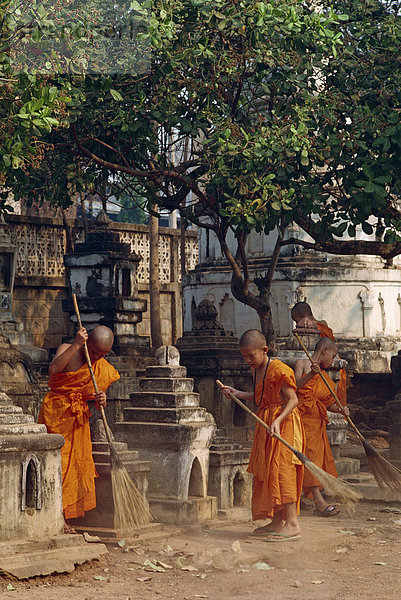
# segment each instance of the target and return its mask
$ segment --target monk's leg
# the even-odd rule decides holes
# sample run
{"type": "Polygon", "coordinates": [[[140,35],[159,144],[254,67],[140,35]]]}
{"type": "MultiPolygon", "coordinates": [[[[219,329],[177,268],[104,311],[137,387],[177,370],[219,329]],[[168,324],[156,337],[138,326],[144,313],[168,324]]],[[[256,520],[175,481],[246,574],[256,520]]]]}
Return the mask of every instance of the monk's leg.
{"type": "Polygon", "coordinates": [[[310,490],[313,496],[315,507],[315,511],[324,516],[334,516],[338,514],[339,510],[333,505],[326,502],[323,497],[320,491],[319,487],[311,487],[310,490]]]}
{"type": "Polygon", "coordinates": [[[252,533],[254,535],[259,535],[270,534],[276,532],[281,532],[283,528],[284,522],[282,509],[278,510],[275,510],[273,517],[271,522],[265,526],[256,528],[252,533]]]}
{"type": "Polygon", "coordinates": [[[301,530],[298,519],[297,514],[296,502],[292,502],[284,505],[285,511],[285,523],[281,531],[284,535],[293,536],[300,534],[301,530]]]}

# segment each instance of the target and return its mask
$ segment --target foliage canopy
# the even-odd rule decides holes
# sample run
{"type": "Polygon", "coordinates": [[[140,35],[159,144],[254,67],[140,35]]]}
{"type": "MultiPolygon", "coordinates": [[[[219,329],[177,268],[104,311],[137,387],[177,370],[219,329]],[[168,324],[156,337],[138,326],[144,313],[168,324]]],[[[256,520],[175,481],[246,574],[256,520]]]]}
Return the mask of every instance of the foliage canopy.
{"type": "MultiPolygon", "coordinates": [[[[118,194],[130,192],[172,210],[178,208],[184,218],[213,230],[234,272],[234,295],[260,312],[268,310],[267,290],[275,264],[265,278],[266,287],[259,297],[250,294],[245,245],[247,236],[252,230],[268,232],[296,221],[314,241],[290,240],[318,250],[346,254],[365,253],[390,258],[401,252],[401,216],[400,193],[401,160],[401,71],[400,66],[401,28],[400,1],[346,0],[318,4],[309,0],[148,0],[130,3],[130,18],[135,17],[136,47],[145,62],[135,71],[129,53],[112,54],[105,73],[104,47],[99,50],[91,37],[86,9],[104,16],[107,3],[91,1],[77,12],[85,34],[75,31],[74,36],[92,40],[98,72],[12,75],[3,53],[2,66],[6,78],[0,108],[4,120],[1,129],[6,141],[0,161],[4,186],[20,196],[67,206],[75,192],[94,188],[112,173],[118,173],[118,194]],[[237,254],[231,252],[226,240],[229,231],[233,230],[238,243],[237,254]],[[370,240],[356,240],[356,231],[361,227],[370,240]]],[[[87,57],[87,49],[76,44],[70,54],[75,70],[87,57]]],[[[114,20],[114,32],[123,26],[114,20]]]]}

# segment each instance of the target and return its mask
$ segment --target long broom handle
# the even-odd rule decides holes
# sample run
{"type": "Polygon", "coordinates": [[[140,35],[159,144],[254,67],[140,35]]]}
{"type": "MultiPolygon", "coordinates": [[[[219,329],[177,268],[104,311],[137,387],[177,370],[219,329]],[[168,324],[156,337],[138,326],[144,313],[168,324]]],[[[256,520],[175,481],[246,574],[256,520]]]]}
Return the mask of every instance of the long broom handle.
{"type": "MultiPolygon", "coordinates": [[[[325,377],[320,370],[318,373],[328,389],[335,401],[337,405],[343,409],[344,407],[335,392],[329,384],[325,377]]],[[[354,430],[358,437],[363,441],[366,440],[362,434],[356,426],[350,417],[342,413],[344,417],[348,422],[354,430]]],[[[293,333],[306,355],[311,362],[313,362],[312,357],[301,339],[298,334],[294,331],[293,333]]]]}
{"type": "MultiPolygon", "coordinates": [[[[83,346],[86,360],[90,373],[90,374],[95,391],[96,395],[99,393],[99,389],[97,383],[93,369],[89,353],[86,341],[85,341],[83,346]]],[[[110,446],[112,442],[110,431],[107,421],[103,406],[100,404],[100,410],[105,429],[107,440],[110,446]]],[[[80,328],[82,327],[82,323],[78,306],[76,295],[74,292],[72,296],[75,311],[79,327],[80,328]]]]}
{"type": "MultiPolygon", "coordinates": [[[[299,454],[303,455],[293,447],[283,438],[278,434],[271,432],[271,428],[257,415],[231,392],[229,392],[229,397],[238,405],[244,410],[248,413],[268,431],[271,435],[277,439],[282,443],[295,454],[299,459],[299,454]]],[[[227,387],[220,381],[216,379],[216,383],[222,388],[227,387]]]]}

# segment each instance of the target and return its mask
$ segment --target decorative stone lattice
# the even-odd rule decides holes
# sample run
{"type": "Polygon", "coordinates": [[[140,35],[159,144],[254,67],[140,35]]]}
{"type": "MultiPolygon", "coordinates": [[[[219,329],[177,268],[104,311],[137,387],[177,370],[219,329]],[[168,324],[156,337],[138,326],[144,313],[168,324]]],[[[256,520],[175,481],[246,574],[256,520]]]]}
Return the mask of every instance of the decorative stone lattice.
{"type": "Polygon", "coordinates": [[[20,224],[16,225],[8,224],[7,231],[10,235],[12,241],[18,248],[16,272],[20,276],[36,276],[57,277],[64,276],[65,270],[62,258],[65,251],[66,241],[66,237],[65,230],[61,227],[41,225],[20,224]]]}
{"type": "MultiPolygon", "coordinates": [[[[20,223],[8,223],[6,231],[10,234],[12,243],[18,246],[17,265],[17,276],[41,276],[49,278],[62,277],[66,276],[63,256],[66,251],[66,233],[64,227],[56,224],[20,223]]],[[[113,227],[113,231],[118,231],[121,242],[130,244],[131,250],[141,256],[142,259],[137,269],[137,283],[149,283],[149,236],[147,231],[124,228],[119,231],[113,227]]],[[[179,236],[169,233],[162,232],[159,239],[160,283],[169,283],[177,278],[172,271],[172,264],[176,264],[178,272],[180,261],[180,244],[178,243],[178,254],[173,261],[173,238],[179,236]]],[[[196,236],[186,236],[185,244],[186,266],[187,271],[192,270],[196,266],[198,259],[198,241],[196,236]]],[[[82,243],[85,238],[84,229],[74,229],[74,239],[76,243],[82,243]]],[[[177,279],[182,280],[180,272],[177,279]]]]}

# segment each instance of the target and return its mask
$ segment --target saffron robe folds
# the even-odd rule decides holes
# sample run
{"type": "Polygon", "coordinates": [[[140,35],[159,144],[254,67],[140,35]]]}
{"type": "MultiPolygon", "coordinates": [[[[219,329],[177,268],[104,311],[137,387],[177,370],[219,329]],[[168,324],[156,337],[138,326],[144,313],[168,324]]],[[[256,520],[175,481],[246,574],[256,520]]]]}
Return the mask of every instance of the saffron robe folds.
{"type": "MultiPolygon", "coordinates": [[[[261,424],[256,423],[253,443],[248,470],[253,476],[252,515],[254,520],[273,518],[275,511],[283,510],[285,504],[296,502],[298,515],[302,486],[304,466],[297,458],[294,453],[278,440],[270,436],[265,428],[261,424]]],[[[284,382],[297,391],[293,370],[279,360],[272,360],[267,370],[264,387],[262,391],[263,381],[259,382],[255,390],[255,400],[260,403],[256,414],[269,426],[281,413],[287,401],[281,391],[284,382]]],[[[304,446],[304,432],[299,412],[296,407],[281,423],[280,435],[296,449],[303,452],[304,446]]]]}
{"type": "MultiPolygon", "coordinates": [[[[305,455],[316,465],[332,475],[337,477],[337,472],[329,443],[326,429],[326,425],[329,421],[327,415],[327,407],[331,406],[334,402],[333,398],[318,373],[310,381],[297,391],[299,402],[299,411],[301,415],[305,431],[306,447],[305,455]]],[[[313,477],[309,471],[305,468],[304,481],[303,485],[305,496],[311,498],[310,487],[322,487],[317,479],[313,477]]],[[[334,383],[326,373],[323,374],[332,388],[334,388],[334,383]]]]}
{"type": "MultiPolygon", "coordinates": [[[[347,384],[347,378],[346,371],[343,367],[340,371],[340,379],[337,384],[335,391],[338,398],[343,406],[346,406],[347,402],[346,392],[347,384]]],[[[332,329],[327,325],[316,321],[316,324],[319,330],[321,337],[327,337],[334,341],[335,339],[332,329]]],[[[333,398],[333,402],[330,404],[333,404],[334,400],[333,398]]]]}
{"type": "MultiPolygon", "coordinates": [[[[41,407],[38,422],[45,424],[48,432],[64,435],[65,443],[61,450],[63,494],[63,506],[65,519],[83,516],[85,512],[96,507],[95,484],[94,480],[97,475],[92,455],[92,448],[89,423],[90,411],[86,400],[95,393],[88,366],[85,364],[74,372],[66,372],[50,376],[49,383],[50,391],[46,394],[41,407]]],[[[106,391],[110,384],[120,378],[115,368],[103,358],[93,363],[94,374],[100,391],[106,391]]]]}

